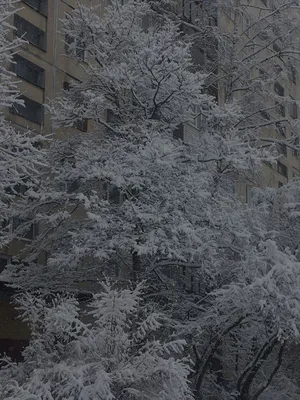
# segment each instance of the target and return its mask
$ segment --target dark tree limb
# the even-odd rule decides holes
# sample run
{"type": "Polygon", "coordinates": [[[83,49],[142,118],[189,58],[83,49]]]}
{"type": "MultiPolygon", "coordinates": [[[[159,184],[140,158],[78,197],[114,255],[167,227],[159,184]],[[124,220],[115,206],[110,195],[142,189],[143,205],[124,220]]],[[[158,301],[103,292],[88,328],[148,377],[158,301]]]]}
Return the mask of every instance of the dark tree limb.
{"type": "Polygon", "coordinates": [[[212,343],[208,348],[202,358],[203,359],[197,361],[198,371],[199,371],[195,386],[194,391],[195,398],[198,398],[203,381],[208,368],[218,348],[225,337],[229,333],[237,327],[244,321],[247,316],[242,316],[222,332],[215,337],[212,343]]]}
{"type": "Polygon", "coordinates": [[[286,344],[285,342],[282,344],[281,345],[278,353],[276,366],[274,368],[269,377],[266,381],[261,384],[256,392],[251,398],[251,400],[257,400],[262,393],[268,388],[272,380],[278,371],[281,366],[283,359],[283,355],[286,344]]]}
{"type": "Polygon", "coordinates": [[[249,394],[251,385],[254,379],[261,367],[263,363],[268,357],[271,353],[276,345],[278,340],[277,338],[277,334],[275,334],[266,342],[258,352],[254,359],[244,371],[239,379],[237,386],[238,391],[240,394],[240,400],[249,400],[249,394]]]}

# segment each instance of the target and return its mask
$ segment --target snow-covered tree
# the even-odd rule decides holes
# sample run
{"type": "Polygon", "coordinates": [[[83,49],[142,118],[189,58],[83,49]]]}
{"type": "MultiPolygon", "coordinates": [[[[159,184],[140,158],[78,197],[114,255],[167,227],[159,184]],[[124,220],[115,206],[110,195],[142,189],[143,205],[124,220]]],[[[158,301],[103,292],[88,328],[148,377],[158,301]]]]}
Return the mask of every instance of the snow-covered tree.
{"type": "MultiPolygon", "coordinates": [[[[219,107],[203,90],[208,78],[199,65],[196,71],[192,55],[193,41],[181,32],[179,24],[166,14],[155,13],[155,2],[130,1],[124,6],[114,0],[100,19],[98,8],[80,6],[63,23],[69,48],[68,53],[80,62],[85,72],[82,82],[70,82],[70,88],[49,107],[57,127],[74,125],[87,119],[94,130],[91,134],[75,134],[55,140],[47,151],[48,170],[40,174],[36,186],[25,193],[30,202],[20,202],[18,212],[21,218],[31,217],[40,227],[39,234],[25,250],[23,257],[26,264],[10,266],[5,273],[12,283],[25,289],[68,290],[83,282],[95,282],[105,274],[118,279],[139,281],[146,276],[151,285],[146,299],[155,299],[158,308],[164,308],[182,330],[179,334],[187,340],[188,348],[195,361],[194,371],[190,375],[195,399],[213,396],[224,399],[253,400],[267,391],[276,373],[284,382],[284,376],[278,374],[281,359],[287,360],[290,346],[297,344],[299,327],[298,302],[299,268],[297,259],[280,245],[266,221],[266,205],[248,208],[240,202],[234,190],[237,176],[258,170],[262,161],[272,160],[272,155],[262,146],[256,130],[247,125],[240,126],[247,110],[232,99],[219,107]],[[190,128],[184,142],[177,138],[184,124],[190,128]]],[[[16,235],[24,228],[20,225],[16,235]]]]}
{"type": "Polygon", "coordinates": [[[299,139],[297,87],[299,64],[299,30],[300,12],[299,3],[293,0],[271,0],[261,1],[225,0],[217,2],[190,0],[174,1],[167,4],[151,0],[152,7],[162,14],[166,13],[174,19],[181,20],[183,32],[193,39],[193,54],[196,65],[200,65],[207,74],[205,85],[206,90],[218,97],[220,103],[237,102],[242,111],[241,117],[236,123],[236,128],[241,131],[248,130],[253,130],[265,140],[265,145],[270,145],[276,141],[279,152],[285,154],[287,148],[298,149],[299,139]]]}
{"type": "Polygon", "coordinates": [[[17,86],[15,75],[11,70],[10,66],[13,61],[13,55],[20,50],[20,46],[23,40],[18,38],[10,39],[9,34],[13,28],[9,25],[9,21],[14,12],[13,3],[9,0],[1,0],[0,3],[0,103],[0,189],[1,193],[0,200],[0,223],[5,232],[1,233],[0,245],[7,244],[6,233],[7,221],[10,215],[12,215],[13,205],[21,194],[25,184],[29,187],[33,182],[38,169],[42,167],[42,152],[38,145],[43,141],[41,137],[30,132],[19,132],[11,123],[6,120],[6,114],[10,108],[17,104],[24,104],[18,97],[19,93],[17,86]]]}
{"type": "Polygon", "coordinates": [[[61,399],[85,400],[133,399],[164,400],[193,400],[188,383],[190,368],[188,360],[180,357],[185,344],[183,340],[164,341],[157,336],[159,332],[164,330],[165,317],[149,310],[147,305],[143,304],[143,288],[141,284],[134,289],[117,289],[108,282],[102,284],[102,290],[92,301],[84,311],[80,311],[78,301],[73,297],[60,295],[54,298],[25,295],[19,300],[24,320],[28,322],[32,330],[30,345],[24,350],[24,361],[18,365],[7,362],[0,371],[0,399],[29,400],[61,399]],[[84,323],[79,317],[84,313],[90,322],[84,323]]]}
{"type": "MultiPolygon", "coordinates": [[[[205,76],[200,72],[192,72],[191,43],[182,36],[177,24],[168,19],[158,18],[155,24],[146,29],[143,24],[145,16],[153,17],[153,12],[147,3],[132,0],[122,7],[117,1],[106,9],[105,15],[100,18],[97,9],[82,6],[64,21],[71,55],[81,60],[80,45],[85,48],[84,81],[71,83],[70,89],[54,102],[51,108],[57,125],[73,126],[79,120],[89,119],[95,126],[91,135],[74,135],[54,142],[48,153],[49,169],[40,178],[38,188],[27,192],[31,203],[30,214],[34,221],[40,224],[40,234],[27,250],[27,267],[15,271],[14,282],[34,287],[39,285],[65,287],[76,281],[97,278],[104,271],[124,270],[135,279],[149,271],[158,271],[158,266],[166,264],[176,266],[178,262],[213,267],[215,254],[226,250],[232,241],[238,241],[244,229],[241,219],[242,207],[234,206],[233,177],[237,172],[258,168],[262,160],[269,159],[270,155],[259,147],[256,139],[248,131],[240,132],[231,127],[238,119],[241,111],[234,105],[220,107],[201,90],[205,76]],[[193,144],[189,146],[174,138],[174,132],[184,123],[194,123],[195,119],[203,122],[201,132],[194,130],[193,144]],[[32,262],[45,252],[49,254],[46,267],[32,262]],[[228,219],[227,207],[230,212],[230,220],[237,224],[234,229],[228,219]]],[[[28,212],[28,203],[18,211],[23,218],[28,212]]]]}

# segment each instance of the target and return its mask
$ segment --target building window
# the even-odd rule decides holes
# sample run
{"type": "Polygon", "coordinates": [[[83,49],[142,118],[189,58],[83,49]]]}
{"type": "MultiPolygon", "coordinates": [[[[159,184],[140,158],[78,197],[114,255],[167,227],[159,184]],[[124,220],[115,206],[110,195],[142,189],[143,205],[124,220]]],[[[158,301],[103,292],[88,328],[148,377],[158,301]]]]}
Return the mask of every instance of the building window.
{"type": "Polygon", "coordinates": [[[280,96],[284,96],[284,89],[277,81],[274,85],[274,89],[275,93],[276,93],[280,96]]]}
{"type": "Polygon", "coordinates": [[[200,106],[193,106],[192,109],[192,111],[195,117],[191,122],[191,125],[198,129],[199,131],[205,124],[205,120],[201,112],[200,106]]]}
{"type": "Polygon", "coordinates": [[[0,254],[0,273],[2,273],[6,267],[11,261],[11,257],[4,254],[0,254]]]}
{"type": "MultiPolygon", "coordinates": [[[[24,360],[23,353],[25,349],[29,344],[29,340],[24,339],[18,339],[0,338],[0,356],[2,357],[5,355],[9,357],[12,361],[16,362],[20,362],[24,360]]],[[[13,318],[17,318],[17,315],[14,315],[13,318]]]]}
{"type": "Polygon", "coordinates": [[[183,141],[184,139],[184,131],[183,124],[179,124],[175,129],[173,133],[173,135],[174,139],[181,140],[183,141]]]}
{"type": "MultiPolygon", "coordinates": [[[[74,127],[83,132],[87,132],[88,128],[88,120],[85,118],[78,118],[74,123],[74,127]]],[[[64,81],[63,84],[63,88],[65,91],[69,91],[70,89],[70,83],[66,81],[64,81]]],[[[78,99],[78,102],[82,101],[80,100],[82,99],[78,99]]]]}
{"type": "Polygon", "coordinates": [[[22,238],[32,240],[37,236],[38,232],[38,225],[35,223],[31,223],[30,225],[30,221],[25,220],[18,217],[13,217],[11,226],[12,232],[15,232],[21,224],[25,224],[27,222],[28,224],[26,225],[28,225],[26,229],[24,229],[25,233],[22,233],[22,238]]]}
{"type": "Polygon", "coordinates": [[[287,147],[286,145],[282,143],[278,143],[277,146],[278,144],[278,149],[279,153],[285,156],[287,156],[287,147]]]}
{"type": "Polygon", "coordinates": [[[268,75],[269,76],[267,72],[265,70],[261,69],[259,69],[259,78],[263,80],[264,80],[268,79],[268,75]]]}
{"type": "Polygon", "coordinates": [[[293,119],[297,119],[298,117],[298,109],[296,101],[292,98],[291,97],[290,110],[290,115],[293,119]]]}
{"type": "Polygon", "coordinates": [[[275,43],[273,45],[273,49],[276,53],[280,53],[281,51],[281,49],[279,45],[275,43]]]}
{"type": "Polygon", "coordinates": [[[276,127],[279,133],[282,137],[286,137],[286,127],[284,126],[280,123],[276,123],[276,127]]]}
{"type": "Polygon", "coordinates": [[[19,183],[9,186],[5,187],[5,193],[10,194],[8,195],[20,196],[25,194],[28,189],[28,185],[25,183],[29,181],[29,178],[25,176],[24,176],[20,179],[19,183]]]}
{"type": "Polygon", "coordinates": [[[296,138],[293,143],[293,146],[295,146],[292,151],[292,153],[294,157],[298,157],[299,153],[299,138],[296,138]]]}
{"type": "MultiPolygon", "coordinates": [[[[79,34],[78,37],[74,38],[67,33],[65,35],[65,50],[66,54],[73,55],[75,55],[79,60],[84,61],[85,57],[85,44],[83,38],[83,34],[79,34]]],[[[68,19],[71,17],[68,15],[66,15],[66,18],[68,19]]]]}
{"type": "Polygon", "coordinates": [[[107,109],[106,112],[106,122],[110,124],[116,124],[120,123],[120,119],[116,113],[112,110],[111,109],[107,109]]]}
{"type": "Polygon", "coordinates": [[[288,170],[287,166],[282,163],[279,161],[277,161],[277,172],[286,177],[287,179],[288,175],[288,170]]]}
{"type": "Polygon", "coordinates": [[[16,32],[17,36],[21,36],[30,43],[36,46],[44,51],[46,51],[46,37],[47,39],[46,33],[25,19],[16,14],[14,16],[14,25],[16,28],[16,32]]]}
{"type": "Polygon", "coordinates": [[[123,201],[123,196],[120,190],[117,186],[105,182],[103,185],[104,194],[105,200],[109,201],[112,204],[118,205],[122,203],[123,201]]]}
{"type": "Polygon", "coordinates": [[[290,64],[289,67],[288,72],[288,76],[289,80],[295,84],[297,83],[297,71],[295,67],[295,66],[290,64]]]}
{"type": "Polygon", "coordinates": [[[275,65],[274,68],[276,74],[279,75],[282,73],[282,67],[278,65],[275,65]]]}
{"type": "Polygon", "coordinates": [[[66,54],[74,54],[73,52],[75,49],[75,55],[79,60],[84,61],[85,59],[85,46],[83,40],[79,38],[75,39],[67,34],[65,36],[65,50],[66,54]]]}
{"type": "Polygon", "coordinates": [[[87,132],[88,128],[88,122],[86,118],[82,119],[78,119],[75,123],[74,126],[79,130],[83,132],[87,132]]]}
{"type": "Polygon", "coordinates": [[[40,125],[44,122],[44,106],[41,104],[25,96],[19,96],[19,99],[23,100],[25,105],[15,104],[12,106],[10,111],[14,114],[20,115],[22,117],[36,123],[40,125]]]}
{"type": "Polygon", "coordinates": [[[245,34],[249,34],[250,22],[250,20],[248,16],[244,14],[242,16],[242,29],[245,34]]]}
{"type": "Polygon", "coordinates": [[[70,90],[70,83],[66,81],[64,81],[63,84],[63,90],[67,91],[70,90]]]}
{"type": "Polygon", "coordinates": [[[45,16],[49,15],[48,14],[48,0],[23,0],[23,2],[27,4],[31,7],[33,8],[41,14],[45,16]]]}
{"type": "Polygon", "coordinates": [[[260,113],[263,118],[267,120],[270,120],[270,116],[268,112],[265,110],[261,110],[260,113]]]}
{"type": "Polygon", "coordinates": [[[285,117],[285,105],[281,104],[280,103],[276,101],[275,104],[276,110],[281,116],[285,117]]]}
{"type": "Polygon", "coordinates": [[[212,6],[210,9],[210,11],[208,19],[209,26],[218,26],[218,10],[217,6],[213,5],[212,6]]]}
{"type": "Polygon", "coordinates": [[[31,62],[17,54],[13,57],[15,62],[12,66],[13,71],[17,74],[16,75],[26,80],[35,85],[42,88],[45,88],[45,70],[37,65],[31,62]]]}
{"type": "Polygon", "coordinates": [[[247,185],[246,188],[246,203],[248,204],[252,204],[253,198],[253,187],[251,187],[247,185]]]}

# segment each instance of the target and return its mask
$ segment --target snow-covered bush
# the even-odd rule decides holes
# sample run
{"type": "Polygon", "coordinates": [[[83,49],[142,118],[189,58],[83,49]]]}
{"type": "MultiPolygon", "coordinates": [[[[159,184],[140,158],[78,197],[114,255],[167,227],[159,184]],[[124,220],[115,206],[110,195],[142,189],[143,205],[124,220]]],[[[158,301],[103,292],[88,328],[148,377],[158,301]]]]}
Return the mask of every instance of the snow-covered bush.
{"type": "Polygon", "coordinates": [[[32,337],[29,345],[24,352],[24,361],[18,365],[8,363],[0,372],[0,399],[11,400],[61,400],[65,399],[80,400],[138,399],[157,400],[193,400],[188,384],[188,377],[191,370],[188,361],[180,356],[185,344],[183,340],[165,341],[159,337],[158,332],[164,330],[165,317],[149,310],[149,305],[143,303],[143,285],[139,285],[134,289],[122,289],[114,287],[108,281],[102,284],[102,291],[94,297],[85,314],[90,316],[90,322],[83,323],[78,301],[74,297],[64,296],[56,296],[52,299],[43,297],[34,297],[28,294],[19,299],[20,307],[23,312],[23,318],[32,328],[32,337]]]}

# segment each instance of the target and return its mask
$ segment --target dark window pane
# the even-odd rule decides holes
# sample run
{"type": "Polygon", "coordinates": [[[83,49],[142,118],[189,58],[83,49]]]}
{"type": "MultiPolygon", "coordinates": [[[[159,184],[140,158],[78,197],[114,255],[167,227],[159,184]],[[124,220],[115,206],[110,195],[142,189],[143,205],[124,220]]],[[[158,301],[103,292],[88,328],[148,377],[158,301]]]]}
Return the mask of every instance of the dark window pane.
{"type": "Polygon", "coordinates": [[[297,72],[296,68],[292,65],[289,66],[288,74],[288,78],[295,84],[297,83],[297,72]]]}
{"type": "Polygon", "coordinates": [[[293,102],[290,105],[290,115],[293,119],[297,119],[298,117],[298,110],[297,103],[295,101],[291,101],[293,102]]]}
{"type": "Polygon", "coordinates": [[[25,96],[20,96],[18,97],[24,101],[24,106],[22,105],[16,104],[11,107],[11,111],[14,115],[15,114],[19,115],[27,119],[40,125],[44,122],[44,109],[43,105],[34,101],[30,99],[25,96]]]}
{"type": "Polygon", "coordinates": [[[13,64],[13,70],[17,75],[18,76],[30,82],[35,85],[40,87],[43,88],[45,87],[45,70],[37,65],[18,55],[15,55],[14,60],[15,58],[15,64],[13,64]]]}
{"type": "Polygon", "coordinates": [[[43,15],[47,16],[48,14],[48,0],[23,0],[24,2],[36,10],[43,15]]]}
{"type": "Polygon", "coordinates": [[[273,49],[276,53],[280,53],[281,51],[281,49],[278,44],[274,43],[273,45],[273,49]]]}
{"type": "Polygon", "coordinates": [[[183,124],[181,124],[177,126],[173,133],[173,137],[176,139],[183,140],[184,138],[184,133],[183,124]]]}
{"type": "Polygon", "coordinates": [[[296,138],[293,143],[294,147],[295,146],[292,151],[292,153],[294,157],[298,157],[299,155],[299,143],[300,145],[299,140],[299,138],[296,138]]]}
{"type": "Polygon", "coordinates": [[[276,107],[276,111],[281,115],[284,117],[285,117],[285,107],[284,105],[277,102],[275,102],[276,107]]]}
{"type": "Polygon", "coordinates": [[[119,188],[113,185],[108,183],[104,183],[103,188],[105,197],[110,203],[119,205],[122,201],[122,196],[119,188]]]}
{"type": "Polygon", "coordinates": [[[282,155],[287,156],[287,147],[286,145],[282,143],[279,143],[277,144],[278,150],[282,155]]]}
{"type": "Polygon", "coordinates": [[[14,16],[14,25],[16,28],[16,32],[18,36],[22,36],[25,39],[32,44],[45,51],[46,51],[46,32],[43,31],[25,19],[16,14],[14,16]]]}
{"type": "Polygon", "coordinates": [[[286,127],[279,123],[276,123],[276,127],[278,130],[281,136],[286,137],[286,127]]]}
{"type": "Polygon", "coordinates": [[[75,126],[77,129],[82,131],[83,132],[87,132],[88,124],[87,119],[78,119],[75,124],[75,126]]]}
{"type": "Polygon", "coordinates": [[[0,338],[0,355],[3,356],[6,354],[7,356],[11,357],[12,361],[18,362],[23,361],[23,358],[22,353],[26,347],[29,343],[29,340],[22,340],[14,339],[0,338]]]}
{"type": "Polygon", "coordinates": [[[274,85],[274,89],[276,93],[280,96],[284,96],[284,89],[277,81],[274,85]]]}
{"type": "Polygon", "coordinates": [[[278,161],[277,162],[277,172],[278,172],[283,175],[283,176],[288,177],[288,171],[287,166],[282,163],[278,161]]]}
{"type": "MultiPolygon", "coordinates": [[[[88,128],[88,121],[86,118],[80,119],[81,118],[77,119],[74,125],[77,129],[82,131],[83,132],[87,132],[88,128]]],[[[63,84],[63,88],[65,91],[69,91],[70,89],[70,83],[66,81],[64,81],[63,84]]],[[[80,96],[78,99],[79,104],[82,100],[82,99],[80,96]]]]}
{"type": "Polygon", "coordinates": [[[66,81],[64,81],[63,84],[63,89],[67,91],[70,89],[70,83],[66,81]]]}
{"type": "Polygon", "coordinates": [[[4,255],[0,255],[0,273],[4,270],[9,261],[9,257],[8,257],[4,255]]]}
{"type": "MultiPolygon", "coordinates": [[[[38,233],[38,227],[36,223],[33,223],[27,228],[26,232],[21,236],[24,238],[32,240],[38,233]]],[[[20,225],[25,223],[29,221],[17,217],[13,217],[12,224],[12,230],[13,232],[17,230],[20,225]]]]}
{"type": "MultiPolygon", "coordinates": [[[[75,49],[75,56],[79,59],[83,61],[84,61],[85,57],[85,43],[83,39],[83,34],[79,34],[78,37],[75,38],[66,33],[65,38],[65,50],[66,54],[74,54],[73,52],[75,49]]],[[[69,18],[68,14],[65,18],[69,18]]]]}

